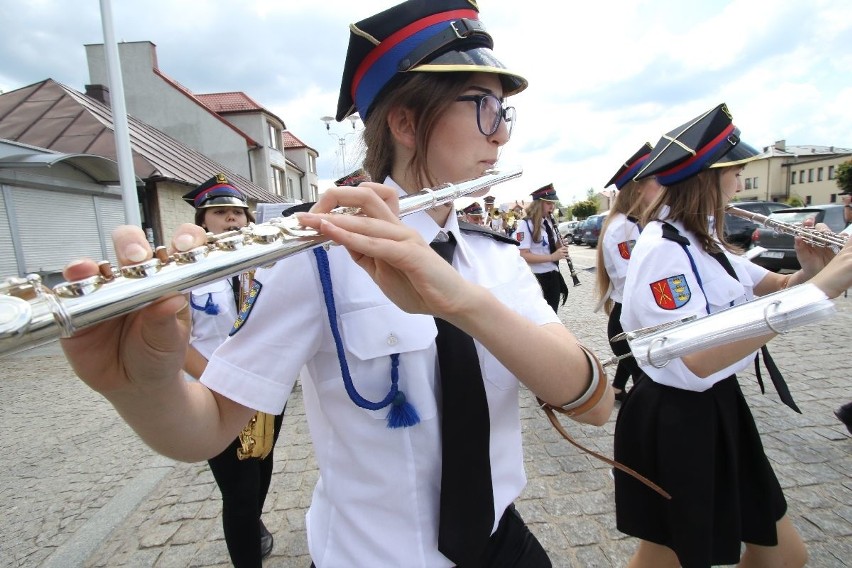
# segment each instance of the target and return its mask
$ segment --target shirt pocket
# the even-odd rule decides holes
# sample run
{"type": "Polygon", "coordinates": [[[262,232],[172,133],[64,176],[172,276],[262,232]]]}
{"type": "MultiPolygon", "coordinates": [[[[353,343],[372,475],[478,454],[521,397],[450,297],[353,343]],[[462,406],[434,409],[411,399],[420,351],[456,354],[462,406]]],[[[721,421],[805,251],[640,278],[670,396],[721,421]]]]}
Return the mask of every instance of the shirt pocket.
{"type": "MultiPolygon", "coordinates": [[[[399,387],[423,420],[435,416],[437,410],[434,381],[436,365],[434,343],[437,333],[435,322],[431,316],[405,313],[393,304],[370,307],[340,314],[342,341],[346,352],[353,384],[361,396],[373,402],[378,402],[385,398],[391,387],[391,355],[396,354],[400,355],[399,378],[399,387]]],[[[386,407],[376,411],[364,410],[375,418],[384,420],[390,408],[386,407]]]]}

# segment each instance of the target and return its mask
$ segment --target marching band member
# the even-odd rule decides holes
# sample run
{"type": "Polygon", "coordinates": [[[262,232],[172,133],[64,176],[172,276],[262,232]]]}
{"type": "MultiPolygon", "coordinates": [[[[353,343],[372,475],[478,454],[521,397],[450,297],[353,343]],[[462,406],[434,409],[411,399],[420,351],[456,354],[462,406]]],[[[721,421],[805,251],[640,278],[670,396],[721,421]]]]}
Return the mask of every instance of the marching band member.
{"type": "Polygon", "coordinates": [[[558,309],[560,297],[563,305],[567,298],[568,288],[557,262],[568,257],[568,247],[561,244],[556,233],[558,228],[551,225],[550,220],[554,209],[559,199],[552,184],[548,184],[531,193],[533,200],[527,208],[525,220],[519,222],[514,235],[520,246],[521,257],[528,263],[541,288],[544,297],[555,313],[558,309]]]}
{"type": "MultiPolygon", "coordinates": [[[[661,187],[652,176],[641,181],[633,181],[633,176],[641,169],[651,152],[652,146],[646,142],[628,161],[623,164],[605,186],[615,185],[618,194],[601,229],[600,244],[597,251],[597,284],[599,296],[609,317],[608,321],[607,334],[610,339],[623,332],[620,321],[625,278],[632,249],[641,231],[638,218],[656,197],[661,187]]],[[[624,400],[627,377],[632,377],[634,384],[640,372],[633,357],[619,360],[612,384],[616,400],[624,400]]],[[[609,343],[615,355],[626,355],[630,350],[626,340],[609,343]]]]}
{"type": "MultiPolygon", "coordinates": [[[[275,443],[278,437],[283,419],[283,411],[274,416],[273,447],[265,457],[246,457],[241,459],[238,453],[242,448],[240,437],[235,438],[225,450],[207,461],[222,495],[222,520],[225,540],[232,563],[236,568],[260,568],[261,559],[269,555],[273,546],[273,537],[260,518],[272,475],[275,443]]],[[[234,282],[228,278],[193,289],[189,295],[191,314],[191,337],[183,368],[194,377],[201,377],[213,352],[231,333],[238,318],[239,294],[239,278],[234,282]]],[[[224,174],[218,174],[183,196],[184,200],[196,209],[195,223],[206,231],[216,234],[239,229],[254,221],[244,194],[230,184],[224,174]]]]}
{"type": "MultiPolygon", "coordinates": [[[[754,361],[756,351],[775,335],[770,334],[708,349],[673,360],[661,368],[642,366],[643,375],[622,404],[615,429],[615,459],[653,480],[673,496],[668,501],[620,471],[615,471],[617,529],[641,540],[630,567],[696,567],[739,563],[743,566],[804,566],[807,556],[805,546],[786,513],[786,501],[763,447],[754,421],[735,375],[754,361]]],[[[810,247],[797,239],[796,249],[803,269],[789,276],[769,272],[735,253],[724,241],[721,222],[725,205],[742,187],[742,165],[759,154],[741,140],[726,105],[720,105],[663,136],[635,178],[638,182],[654,175],[664,188],[642,218],[643,230],[632,251],[625,284],[621,322],[628,331],[694,315],[700,317],[763,295],[810,280],[832,299],[852,284],[852,242],[830,261],[832,253],[810,247]]],[[[783,402],[796,408],[782,380],[777,386],[783,402]]]]}
{"type": "Polygon", "coordinates": [[[463,208],[464,217],[466,222],[476,225],[484,225],[484,212],[481,205],[476,201],[463,208]]]}
{"type": "MultiPolygon", "coordinates": [[[[518,394],[521,382],[545,402],[575,409],[574,420],[601,425],[612,411],[612,396],[598,362],[559,321],[537,292],[538,285],[510,240],[482,230],[460,231],[452,204],[398,218],[398,197],[421,189],[476,178],[495,165],[500,147],[509,140],[515,115],[504,99],[526,88],[526,81],[494,58],[492,40],[479,19],[475,2],[464,0],[410,0],[352,25],[336,119],[358,112],[364,122],[365,168],[375,182],[324,191],[311,213],[298,214],[300,220],[342,246],[294,255],[255,273],[262,285],[240,328],[213,355],[198,385],[176,379],[186,334],[175,315],[183,305],[175,299],[164,299],[141,311],[93,327],[63,343],[76,371],[91,387],[103,393],[150,446],[172,457],[191,461],[219,453],[256,410],[279,414],[301,365],[307,365],[310,376],[301,386],[320,474],[306,519],[309,552],[316,567],[552,566],[547,554],[511,505],[525,486],[518,394]],[[358,206],[363,216],[325,214],[339,206],[358,206]]],[[[117,251],[123,262],[150,257],[140,230],[117,233],[117,251]]],[[[190,226],[174,238],[182,250],[204,241],[190,226]]],[[[68,267],[66,278],[97,270],[92,262],[77,262],[68,267]]]]}

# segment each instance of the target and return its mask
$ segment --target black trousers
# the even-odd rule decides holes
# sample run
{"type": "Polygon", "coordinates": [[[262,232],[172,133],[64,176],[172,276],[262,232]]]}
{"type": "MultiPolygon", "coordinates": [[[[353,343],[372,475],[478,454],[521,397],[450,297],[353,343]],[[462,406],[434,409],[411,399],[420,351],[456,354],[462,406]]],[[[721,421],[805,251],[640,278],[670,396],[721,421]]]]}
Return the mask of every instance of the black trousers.
{"type": "Polygon", "coordinates": [[[560,296],[560,290],[561,276],[558,270],[554,270],[546,273],[533,273],[539,283],[546,301],[555,312],[557,313],[560,296]]]}
{"type": "MultiPolygon", "coordinates": [[[[635,385],[637,380],[640,376],[641,372],[634,358],[629,357],[619,361],[612,383],[613,387],[621,390],[625,390],[628,377],[631,377],[635,385]]],[[[620,323],[620,316],[622,312],[622,303],[615,302],[608,321],[607,333],[608,339],[623,332],[623,329],[620,323]]],[[[627,341],[624,340],[616,342],[610,342],[611,348],[614,354],[618,356],[629,353],[630,349],[627,341]]]]}
{"type": "MultiPolygon", "coordinates": [[[[273,466],[274,448],[264,460],[253,458],[239,461],[236,449],[240,447],[239,439],[235,439],[223,452],[207,461],[222,495],[222,517],[225,540],[231,560],[235,568],[261,568],[260,529],[260,517],[271,480],[273,466]]],[[[283,419],[283,413],[275,417],[274,440],[277,441],[283,419]]]]}
{"type": "MultiPolygon", "coordinates": [[[[530,531],[513,504],[506,509],[495,532],[491,536],[485,553],[481,563],[477,566],[461,566],[456,568],[552,568],[552,564],[546,552],[540,543],[530,531]]],[[[359,566],[356,558],[351,565],[355,567],[359,566]]],[[[310,568],[316,568],[312,562],[310,568]]]]}

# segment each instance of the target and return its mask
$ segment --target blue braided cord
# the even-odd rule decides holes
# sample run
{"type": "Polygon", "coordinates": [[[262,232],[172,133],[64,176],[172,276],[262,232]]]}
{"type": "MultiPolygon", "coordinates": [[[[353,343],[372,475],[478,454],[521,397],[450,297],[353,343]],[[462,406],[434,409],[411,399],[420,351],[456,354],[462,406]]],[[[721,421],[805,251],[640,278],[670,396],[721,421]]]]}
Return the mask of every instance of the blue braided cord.
{"type": "Polygon", "coordinates": [[[694,276],[696,277],[698,284],[705,298],[705,309],[708,315],[710,313],[710,304],[703,286],[702,280],[696,266],[694,259],[686,245],[680,242],[680,245],[688,256],[694,276]]]}
{"type": "MultiPolygon", "coordinates": [[[[346,359],[342,341],[336,321],[337,319],[327,254],[323,248],[319,247],[314,249],[328,315],[331,331],[334,339],[345,388],[350,398],[357,406],[370,410],[378,410],[387,406],[393,402],[396,397],[398,389],[398,374],[396,370],[396,366],[392,364],[391,388],[389,392],[381,402],[375,403],[363,398],[357,391],[353,384],[346,359]]],[[[398,353],[391,356],[393,361],[394,356],[398,359],[398,353]]]]}
{"type": "Polygon", "coordinates": [[[212,294],[213,293],[209,294],[206,302],[203,307],[195,304],[192,298],[192,294],[190,294],[190,304],[192,308],[197,310],[202,311],[210,315],[218,315],[220,311],[217,304],[213,303],[212,298],[212,294]]]}

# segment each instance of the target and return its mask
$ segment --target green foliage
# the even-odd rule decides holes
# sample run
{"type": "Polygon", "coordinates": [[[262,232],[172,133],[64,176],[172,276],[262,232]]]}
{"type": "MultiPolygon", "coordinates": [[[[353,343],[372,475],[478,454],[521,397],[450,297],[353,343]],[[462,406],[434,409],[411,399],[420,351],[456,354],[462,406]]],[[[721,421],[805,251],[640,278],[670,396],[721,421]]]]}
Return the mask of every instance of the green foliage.
{"type": "Polygon", "coordinates": [[[843,191],[852,191],[852,160],[849,160],[838,165],[835,169],[835,180],[838,187],[843,191]]]}
{"type": "Polygon", "coordinates": [[[584,201],[578,202],[573,205],[572,211],[574,219],[584,219],[597,213],[598,209],[598,205],[597,200],[591,198],[584,201]]]}
{"type": "Polygon", "coordinates": [[[791,196],[784,202],[792,207],[803,207],[805,204],[803,199],[797,194],[791,194],[791,196]]]}

